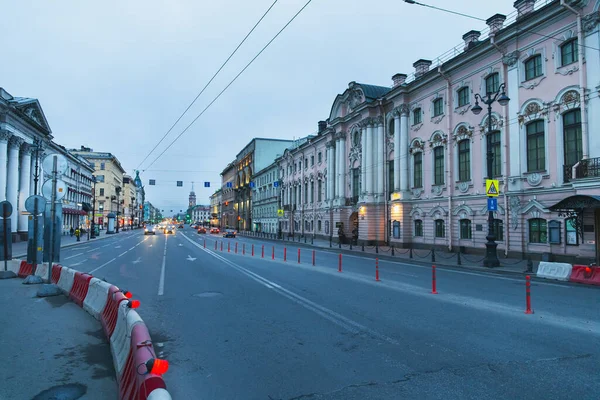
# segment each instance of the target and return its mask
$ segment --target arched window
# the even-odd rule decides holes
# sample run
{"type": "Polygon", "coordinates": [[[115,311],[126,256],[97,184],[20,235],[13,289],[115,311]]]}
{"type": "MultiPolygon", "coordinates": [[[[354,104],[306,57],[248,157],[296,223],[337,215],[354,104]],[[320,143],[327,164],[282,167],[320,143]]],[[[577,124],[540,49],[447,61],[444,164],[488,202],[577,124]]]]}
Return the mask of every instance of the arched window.
{"type": "Polygon", "coordinates": [[[471,220],[467,219],[461,219],[459,223],[460,225],[460,239],[472,239],[472,235],[471,220]]]}
{"type": "Polygon", "coordinates": [[[388,134],[393,137],[395,133],[395,124],[393,119],[391,119],[388,124],[388,134]]]}
{"type": "Polygon", "coordinates": [[[470,139],[466,139],[458,142],[458,157],[459,181],[470,181],[470,139]]]}
{"type": "Polygon", "coordinates": [[[488,144],[490,147],[493,155],[492,168],[492,178],[500,177],[502,174],[501,165],[502,165],[501,142],[501,136],[500,131],[494,131],[489,133],[488,144]]]}
{"type": "Polygon", "coordinates": [[[529,226],[529,243],[547,243],[547,223],[545,219],[537,218],[528,220],[529,226]]]}
{"type": "Polygon", "coordinates": [[[527,168],[528,172],[542,171],[545,170],[545,141],[544,120],[538,120],[530,123],[526,126],[527,144],[527,168]]]}
{"type": "Polygon", "coordinates": [[[435,237],[438,238],[444,238],[445,236],[445,221],[442,219],[438,219],[434,221],[435,225],[435,237]]]}
{"type": "Polygon", "coordinates": [[[582,141],[581,114],[580,109],[575,109],[563,114],[563,129],[564,151],[564,164],[572,166],[581,160],[583,156],[582,141]]]}
{"type": "Polygon", "coordinates": [[[434,162],[434,185],[444,185],[444,146],[439,146],[434,148],[433,154],[434,162]]]}
{"type": "Polygon", "coordinates": [[[414,221],[414,236],[417,237],[422,237],[423,235],[423,224],[422,220],[418,219],[414,221]]]}

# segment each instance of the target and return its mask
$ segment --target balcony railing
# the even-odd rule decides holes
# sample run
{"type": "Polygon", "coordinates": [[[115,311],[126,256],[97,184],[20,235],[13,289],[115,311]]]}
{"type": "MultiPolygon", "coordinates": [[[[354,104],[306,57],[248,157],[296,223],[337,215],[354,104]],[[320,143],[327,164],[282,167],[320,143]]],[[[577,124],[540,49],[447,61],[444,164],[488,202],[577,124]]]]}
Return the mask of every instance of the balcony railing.
{"type": "Polygon", "coordinates": [[[574,179],[578,179],[600,177],[600,157],[596,157],[598,158],[593,158],[582,160],[577,164],[573,165],[563,165],[564,178],[564,182],[568,182],[574,179]],[[573,167],[575,167],[575,175],[573,178],[573,167]]]}

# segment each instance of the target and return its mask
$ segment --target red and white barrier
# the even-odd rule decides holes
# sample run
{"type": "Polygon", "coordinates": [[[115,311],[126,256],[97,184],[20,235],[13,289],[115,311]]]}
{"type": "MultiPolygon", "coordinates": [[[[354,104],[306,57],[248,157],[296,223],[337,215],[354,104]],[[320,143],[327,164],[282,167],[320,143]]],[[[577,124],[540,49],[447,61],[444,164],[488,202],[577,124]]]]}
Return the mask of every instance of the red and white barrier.
{"type": "Polygon", "coordinates": [[[92,276],[88,274],[80,272],[75,272],[74,281],[71,290],[69,294],[69,298],[74,302],[81,307],[83,306],[83,302],[88,292],[89,284],[92,278],[92,276]]]}
{"type": "Polygon", "coordinates": [[[135,324],[144,322],[135,311],[127,307],[128,302],[124,301],[119,304],[116,326],[110,340],[111,351],[113,356],[113,361],[118,381],[122,375],[131,347],[130,340],[131,330],[135,324]]]}
{"type": "Polygon", "coordinates": [[[600,267],[594,266],[574,265],[572,271],[569,281],[574,282],[592,285],[600,286],[600,267]]]}
{"type": "Polygon", "coordinates": [[[33,270],[33,265],[28,263],[26,262],[28,261],[21,261],[20,267],[19,270],[17,274],[20,278],[24,278],[32,274],[33,270]]]}
{"type": "Polygon", "coordinates": [[[7,270],[11,271],[18,275],[22,261],[20,260],[8,260],[7,263],[7,270]]]}
{"type": "Polygon", "coordinates": [[[72,289],[76,271],[69,268],[63,267],[61,271],[60,279],[56,285],[68,296],[72,289]]]}
{"type": "Polygon", "coordinates": [[[572,265],[566,263],[544,262],[540,262],[536,273],[537,277],[542,277],[542,278],[559,280],[564,281],[568,281],[571,275],[572,269],[572,265]]]}
{"type": "Polygon", "coordinates": [[[118,311],[118,307],[121,302],[126,299],[122,292],[114,285],[109,288],[109,291],[107,297],[107,302],[101,314],[100,320],[102,324],[106,337],[110,340],[114,331],[117,321],[118,311]]]}
{"type": "Polygon", "coordinates": [[[90,314],[99,320],[102,312],[104,310],[108,300],[108,293],[111,285],[108,283],[96,278],[92,278],[89,282],[89,288],[86,296],[83,302],[83,308],[90,314]]]}

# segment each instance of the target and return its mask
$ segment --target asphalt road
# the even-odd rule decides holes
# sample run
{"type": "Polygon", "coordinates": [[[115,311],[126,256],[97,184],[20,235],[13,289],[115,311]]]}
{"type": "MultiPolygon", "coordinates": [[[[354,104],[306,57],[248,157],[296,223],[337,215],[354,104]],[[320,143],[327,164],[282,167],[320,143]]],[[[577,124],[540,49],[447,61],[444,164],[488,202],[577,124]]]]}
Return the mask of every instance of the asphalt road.
{"type": "Polygon", "coordinates": [[[225,239],[215,235],[200,235],[187,227],[173,235],[144,236],[141,231],[123,233],[109,239],[63,249],[61,264],[85,271],[133,292],[142,304],[139,311],[148,326],[157,348],[172,365],[165,378],[174,399],[409,399],[600,399],[600,292],[597,288],[536,281],[532,282],[533,315],[525,314],[525,287],[523,278],[443,269],[437,269],[437,294],[431,294],[431,268],[383,261],[379,262],[380,282],[375,281],[374,259],[343,255],[341,274],[338,270],[339,256],[334,252],[316,251],[316,265],[312,267],[311,250],[302,250],[300,264],[297,259],[297,248],[287,247],[287,261],[282,261],[284,243],[275,244],[275,261],[271,260],[273,243],[265,242],[265,258],[261,259],[262,241],[247,238],[225,239]]]}

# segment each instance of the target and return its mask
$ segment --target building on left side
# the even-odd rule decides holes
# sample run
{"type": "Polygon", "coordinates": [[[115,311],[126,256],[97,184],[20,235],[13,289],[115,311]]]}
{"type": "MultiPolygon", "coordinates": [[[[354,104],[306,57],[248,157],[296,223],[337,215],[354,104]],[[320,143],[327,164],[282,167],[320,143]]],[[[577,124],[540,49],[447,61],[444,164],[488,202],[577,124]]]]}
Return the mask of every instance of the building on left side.
{"type": "Polygon", "coordinates": [[[71,153],[63,147],[54,142],[51,129],[38,100],[34,98],[20,97],[13,96],[0,86],[0,201],[7,200],[13,205],[11,227],[13,241],[27,240],[28,218],[24,205],[26,200],[30,195],[41,194],[42,184],[50,171],[43,171],[41,160],[49,154],[62,154],[67,160],[69,168],[61,178],[67,183],[67,193],[63,199],[63,233],[66,234],[71,227],[83,227],[87,225],[91,202],[92,170],[91,165],[85,160],[71,153]]]}

